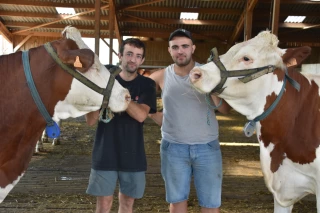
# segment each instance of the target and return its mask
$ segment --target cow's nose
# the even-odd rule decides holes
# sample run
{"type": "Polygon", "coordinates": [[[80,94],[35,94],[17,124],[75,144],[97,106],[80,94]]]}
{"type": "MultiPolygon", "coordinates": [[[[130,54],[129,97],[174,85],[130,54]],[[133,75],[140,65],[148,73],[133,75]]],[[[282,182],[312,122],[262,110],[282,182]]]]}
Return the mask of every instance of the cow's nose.
{"type": "Polygon", "coordinates": [[[193,69],[190,73],[189,75],[190,77],[191,82],[193,83],[199,80],[200,79],[201,79],[202,74],[200,70],[198,69],[193,69]]]}
{"type": "Polygon", "coordinates": [[[131,97],[130,94],[126,94],[125,96],[125,100],[129,103],[131,101],[131,97]]]}

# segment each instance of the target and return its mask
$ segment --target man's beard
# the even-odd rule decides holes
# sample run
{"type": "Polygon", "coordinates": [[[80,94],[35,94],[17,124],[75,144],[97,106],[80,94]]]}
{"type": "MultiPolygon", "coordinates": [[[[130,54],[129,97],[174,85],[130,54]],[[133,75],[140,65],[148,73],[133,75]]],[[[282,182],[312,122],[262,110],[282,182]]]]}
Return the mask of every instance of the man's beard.
{"type": "Polygon", "coordinates": [[[176,60],[173,61],[175,62],[177,66],[182,67],[186,66],[190,63],[191,59],[192,58],[186,58],[185,61],[180,61],[176,59],[176,60]]]}
{"type": "Polygon", "coordinates": [[[129,69],[131,68],[127,65],[125,67],[127,72],[132,73],[132,74],[136,72],[137,72],[138,69],[137,68],[133,69],[129,69]]]}

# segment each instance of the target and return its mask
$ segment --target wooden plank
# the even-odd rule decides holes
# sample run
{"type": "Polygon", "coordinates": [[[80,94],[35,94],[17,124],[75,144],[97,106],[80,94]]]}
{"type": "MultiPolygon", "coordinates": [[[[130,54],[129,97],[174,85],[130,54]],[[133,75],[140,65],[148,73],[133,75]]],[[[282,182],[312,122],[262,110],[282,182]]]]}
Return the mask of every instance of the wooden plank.
{"type": "Polygon", "coordinates": [[[0,32],[1,34],[8,42],[13,43],[12,40],[12,33],[9,32],[9,31],[4,24],[0,21],[0,32]]]}
{"type": "Polygon", "coordinates": [[[249,5],[247,1],[246,8],[245,18],[244,27],[245,25],[244,30],[244,40],[248,40],[251,39],[252,35],[252,20],[253,12],[252,8],[249,8],[249,5]]]}
{"type": "Polygon", "coordinates": [[[140,4],[128,6],[124,8],[121,8],[124,10],[136,8],[143,6],[152,4],[164,1],[166,0],[154,0],[156,1],[152,1],[140,4]]]}
{"type": "Polygon", "coordinates": [[[107,41],[104,40],[106,39],[102,39],[102,40],[112,51],[114,53],[117,55],[119,54],[113,49],[112,49],[107,41]]]}
{"type": "Polygon", "coordinates": [[[96,1],[95,2],[95,22],[94,27],[95,31],[94,29],[95,46],[95,55],[96,53],[99,57],[99,45],[100,41],[99,43],[100,35],[100,19],[101,9],[100,11],[101,2],[102,1],[98,0],[96,1]]]}
{"type": "MultiPolygon", "coordinates": [[[[239,37],[242,30],[244,26],[244,19],[246,11],[244,10],[240,17],[239,18],[238,23],[237,23],[235,28],[233,32],[231,37],[228,40],[228,44],[232,46],[239,37]]],[[[248,3],[247,10],[249,11],[253,10],[258,2],[258,0],[248,0],[247,5],[248,3]]]]}
{"type": "MultiPolygon", "coordinates": [[[[122,35],[119,27],[118,14],[119,14],[117,10],[116,5],[114,1],[115,0],[109,0],[112,1],[114,8],[114,29],[116,37],[118,41],[119,46],[121,46],[122,40],[122,35]]],[[[112,50],[114,49],[112,48],[111,48],[112,50]]],[[[110,17],[110,12],[109,15],[110,17]]],[[[110,21],[109,22],[110,24],[110,21]]],[[[110,33],[110,30],[109,31],[110,33]]],[[[111,52],[110,53],[111,55],[111,52]]]]}
{"type": "Polygon", "coordinates": [[[13,52],[15,52],[23,45],[34,35],[30,34],[27,36],[15,47],[14,48],[13,52]]]}
{"type": "Polygon", "coordinates": [[[109,0],[109,37],[110,41],[109,56],[109,64],[113,64],[113,53],[112,55],[113,47],[113,40],[114,36],[115,22],[115,4],[114,0],[109,0]]]}
{"type": "Polygon", "coordinates": [[[47,7],[69,7],[87,9],[92,9],[93,7],[93,5],[89,3],[83,3],[77,2],[77,4],[74,3],[74,1],[36,1],[18,0],[0,0],[0,4],[19,5],[19,6],[23,5],[28,6],[35,6],[40,7],[38,6],[47,7]]]}
{"type": "Polygon", "coordinates": [[[192,12],[204,14],[217,14],[228,15],[241,15],[241,12],[243,11],[236,9],[222,9],[202,8],[193,8],[169,7],[149,6],[131,7],[121,6],[123,7],[119,7],[118,10],[132,11],[149,12],[160,12],[171,13],[188,12],[192,12]]]}
{"type": "Polygon", "coordinates": [[[279,20],[280,4],[280,0],[273,0],[273,6],[272,23],[271,32],[276,35],[278,35],[279,20]]]}
{"type": "MultiPolygon", "coordinates": [[[[94,10],[90,10],[82,12],[72,15],[66,17],[62,19],[60,19],[50,22],[42,24],[22,30],[14,32],[13,34],[18,34],[22,32],[28,31],[32,29],[35,29],[45,26],[65,20],[73,17],[85,14],[92,12],[95,12],[96,9],[92,9],[94,10]]],[[[106,6],[103,6],[99,9],[104,9],[109,7],[109,5],[104,5],[106,6]]]]}

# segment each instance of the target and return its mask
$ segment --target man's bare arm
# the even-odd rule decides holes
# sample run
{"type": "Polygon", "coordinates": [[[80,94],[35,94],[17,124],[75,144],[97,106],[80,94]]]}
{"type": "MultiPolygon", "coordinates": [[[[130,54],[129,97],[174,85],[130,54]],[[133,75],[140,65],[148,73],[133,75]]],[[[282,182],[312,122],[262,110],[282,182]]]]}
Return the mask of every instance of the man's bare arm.
{"type": "Polygon", "coordinates": [[[153,114],[149,114],[149,116],[154,122],[160,126],[162,126],[163,112],[157,112],[153,114]]]}
{"type": "Polygon", "coordinates": [[[98,120],[99,116],[99,112],[100,112],[98,109],[97,111],[89,112],[89,113],[85,115],[86,121],[89,126],[93,126],[98,120]]]}
{"type": "Polygon", "coordinates": [[[224,114],[225,114],[229,113],[232,108],[231,107],[227,102],[220,98],[215,95],[211,95],[211,97],[216,107],[217,106],[220,104],[221,101],[221,105],[216,109],[220,112],[224,114]]]}
{"type": "Polygon", "coordinates": [[[140,122],[143,122],[147,117],[150,110],[150,107],[148,105],[144,104],[139,104],[132,101],[131,101],[128,106],[127,110],[126,111],[131,117],[140,122]]]}

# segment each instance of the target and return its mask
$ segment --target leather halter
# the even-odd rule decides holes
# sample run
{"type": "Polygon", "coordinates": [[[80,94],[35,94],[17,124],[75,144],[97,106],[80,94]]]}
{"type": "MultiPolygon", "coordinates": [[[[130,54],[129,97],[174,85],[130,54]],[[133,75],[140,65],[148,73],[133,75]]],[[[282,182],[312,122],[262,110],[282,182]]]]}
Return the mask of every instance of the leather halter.
{"type": "Polygon", "coordinates": [[[113,70],[114,74],[110,72],[110,76],[107,84],[106,89],[102,88],[98,86],[90,80],[88,79],[73,68],[72,67],[65,64],[61,61],[52,46],[50,42],[49,42],[43,45],[49,54],[53,59],[62,69],[66,71],[75,78],[82,83],[96,92],[104,96],[101,108],[101,111],[104,111],[109,110],[108,105],[111,94],[115,79],[115,74],[117,74],[122,71],[121,70],[120,68],[116,68],[113,70]]]}
{"type": "Polygon", "coordinates": [[[224,88],[223,87],[228,77],[240,77],[242,76],[243,77],[238,79],[244,83],[246,83],[259,77],[265,74],[273,72],[275,70],[275,66],[271,65],[266,66],[257,68],[241,70],[236,70],[228,71],[222,63],[219,58],[217,49],[213,48],[210,53],[210,58],[209,56],[208,62],[214,62],[219,69],[220,71],[221,79],[220,83],[209,93],[215,93],[219,94],[223,92],[224,88]]]}
{"type": "MultiPolygon", "coordinates": [[[[259,77],[265,74],[271,73],[275,70],[275,66],[271,65],[266,66],[257,68],[241,70],[237,70],[227,71],[225,67],[220,60],[218,54],[217,50],[215,47],[211,50],[211,54],[207,62],[214,62],[219,69],[221,76],[221,80],[219,84],[209,93],[221,94],[225,88],[223,87],[228,77],[237,77],[244,76],[238,79],[245,83],[246,83],[259,77]]],[[[300,84],[291,78],[288,74],[287,69],[285,69],[285,75],[283,85],[280,92],[277,97],[275,101],[271,104],[269,108],[260,115],[254,118],[253,120],[249,120],[244,127],[244,132],[247,137],[251,137],[255,131],[256,123],[257,122],[267,117],[275,108],[279,102],[284,92],[286,84],[287,79],[297,91],[300,91],[300,84]]]]}

